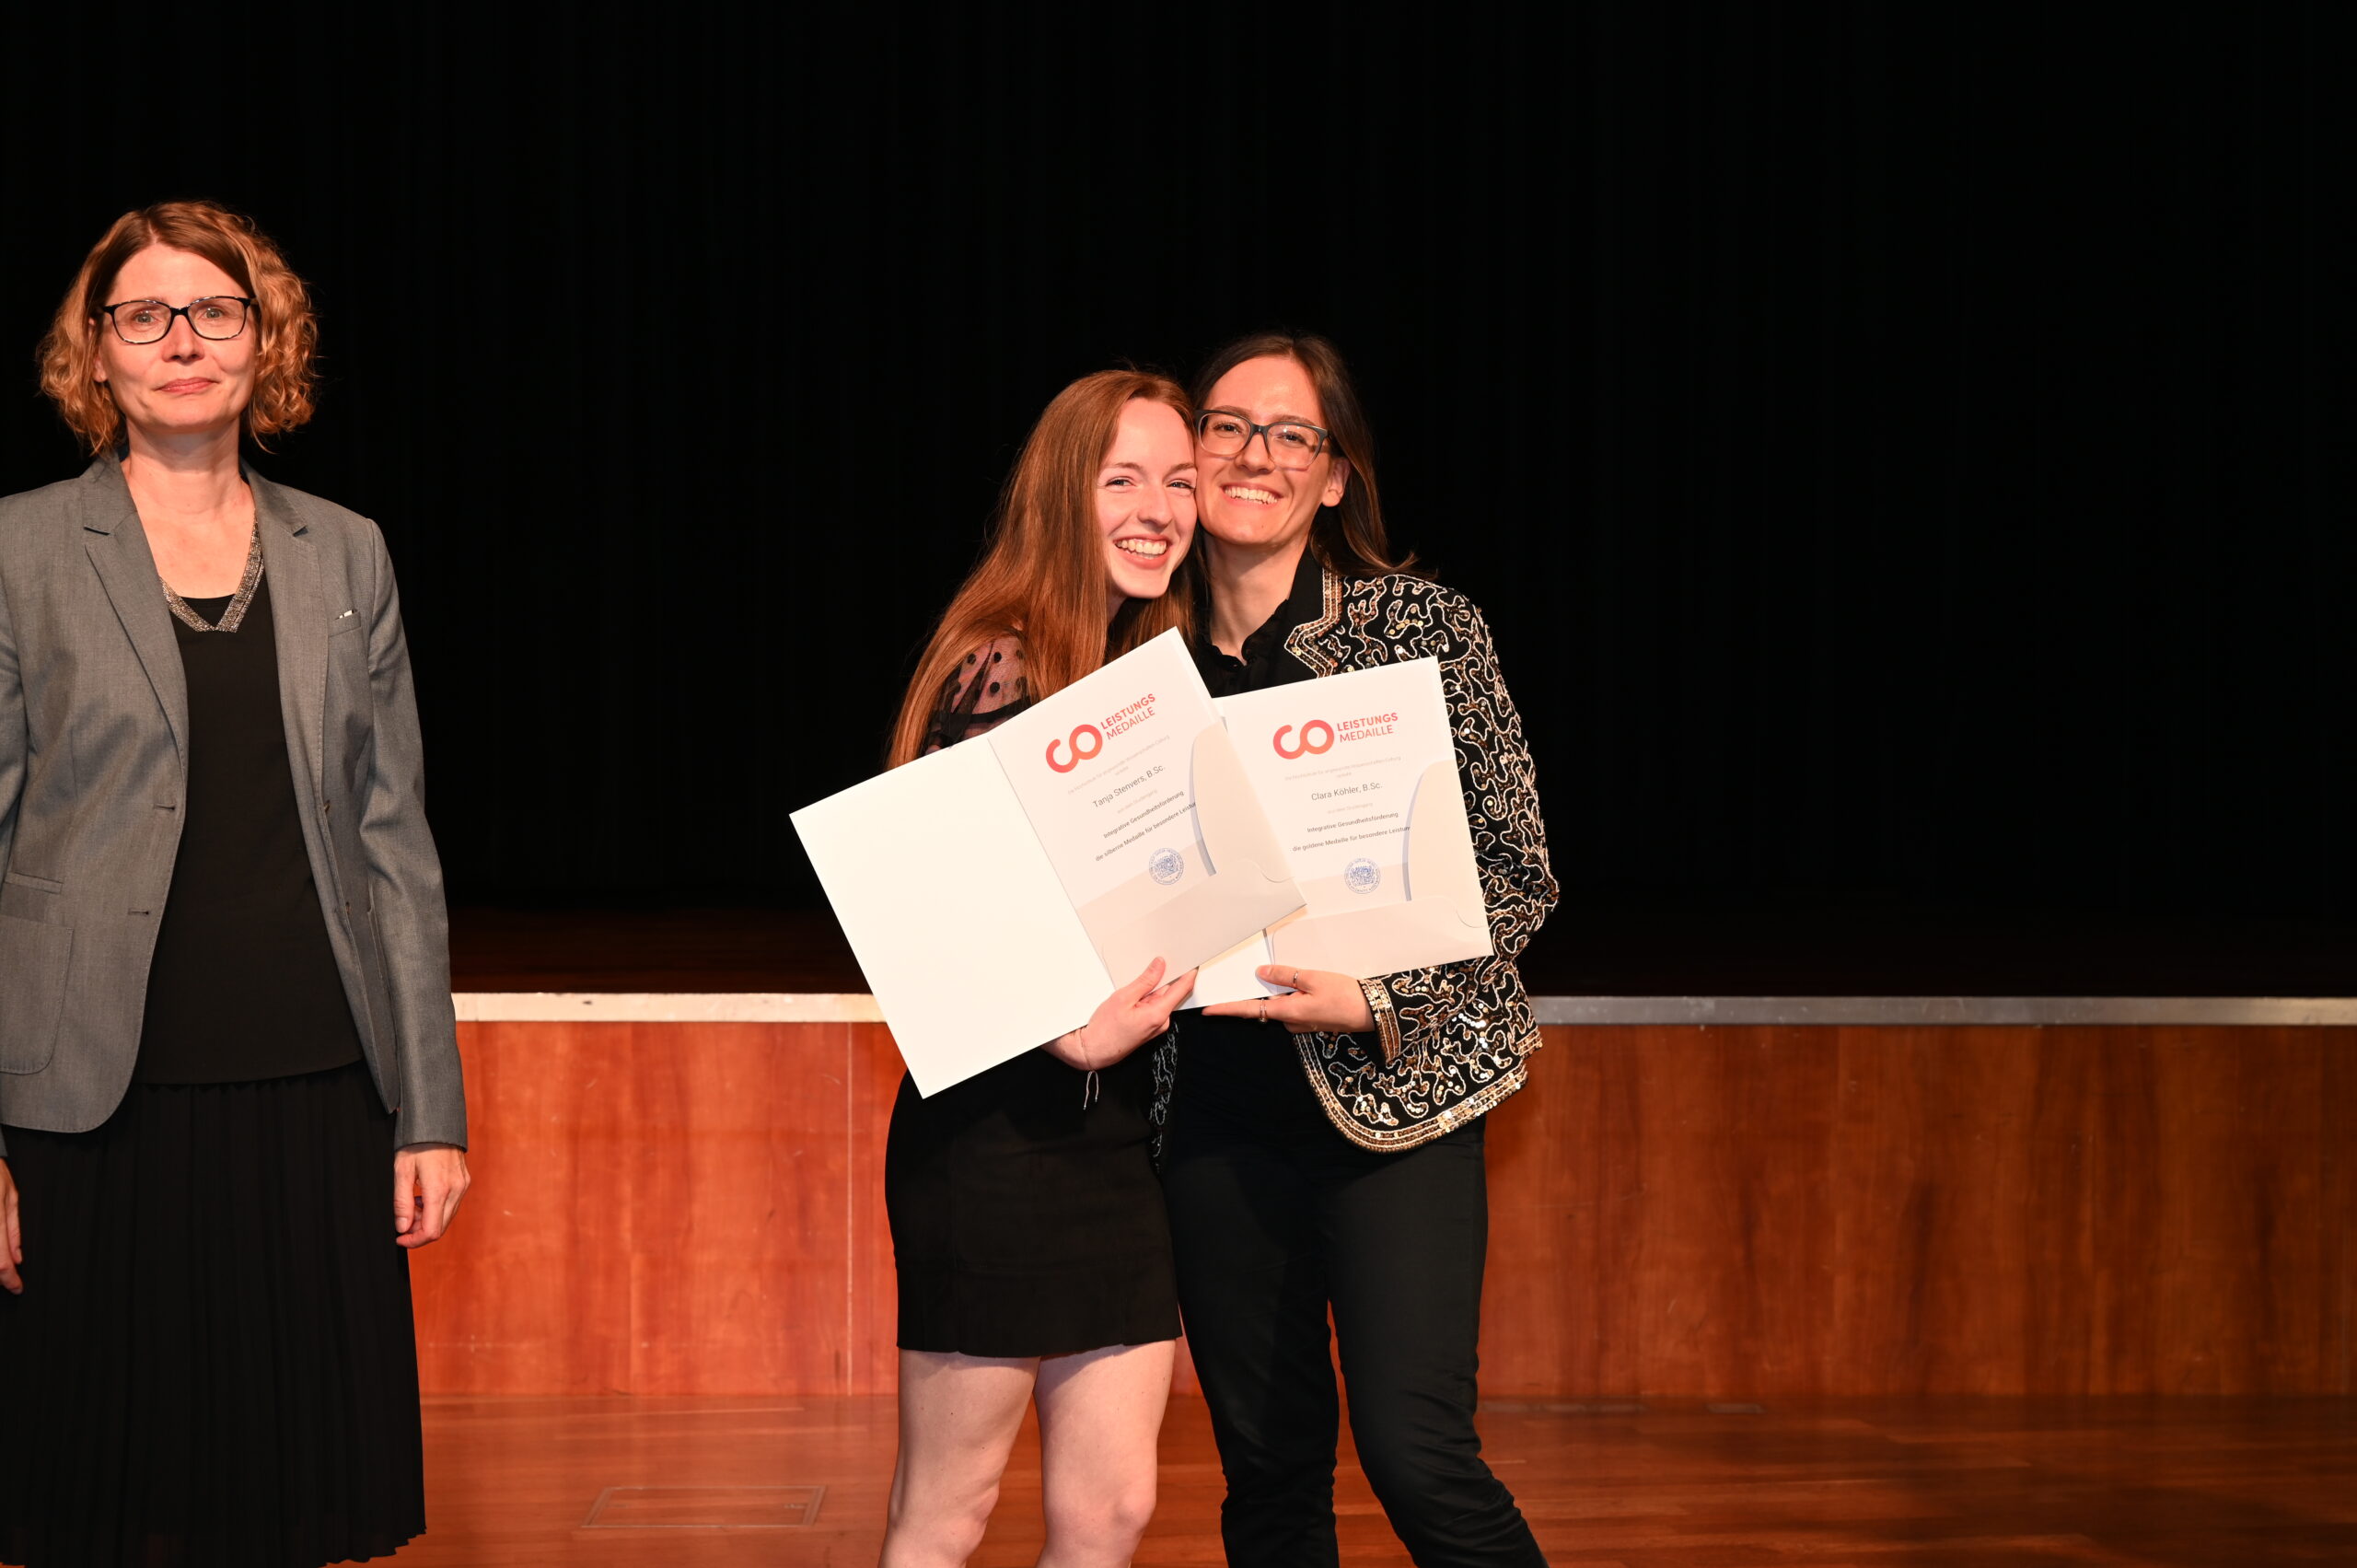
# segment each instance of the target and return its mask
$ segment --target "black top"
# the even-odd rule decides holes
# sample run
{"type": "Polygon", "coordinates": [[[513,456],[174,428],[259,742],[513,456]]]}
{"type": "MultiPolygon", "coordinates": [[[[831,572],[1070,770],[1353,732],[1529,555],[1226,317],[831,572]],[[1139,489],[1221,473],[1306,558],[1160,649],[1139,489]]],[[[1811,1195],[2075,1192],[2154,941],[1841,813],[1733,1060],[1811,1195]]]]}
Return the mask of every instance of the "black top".
{"type": "MultiPolygon", "coordinates": [[[[1235,1125],[1277,1135],[1332,1130],[1306,1078],[1294,1036],[1281,1024],[1241,1017],[1208,1016],[1192,1010],[1178,1015],[1179,1043],[1172,1116],[1210,1114],[1235,1125]]],[[[1315,673],[1286,650],[1285,640],[1295,628],[1323,614],[1323,571],[1313,552],[1305,549],[1289,597],[1244,643],[1241,660],[1220,650],[1209,640],[1207,607],[1196,619],[1200,630],[1190,650],[1204,682],[1214,698],[1315,679],[1315,673]]]]}
{"type": "MultiPolygon", "coordinates": [[[[360,1041],[337,969],[304,840],[281,705],[273,622],[265,578],[235,632],[203,631],[172,621],[186,676],[189,724],[186,818],[152,962],[135,1079],[154,1083],[217,1083],[284,1077],[344,1065],[361,1058],[360,1041]]],[[[231,599],[185,601],[204,621],[217,624],[231,599]]]]}

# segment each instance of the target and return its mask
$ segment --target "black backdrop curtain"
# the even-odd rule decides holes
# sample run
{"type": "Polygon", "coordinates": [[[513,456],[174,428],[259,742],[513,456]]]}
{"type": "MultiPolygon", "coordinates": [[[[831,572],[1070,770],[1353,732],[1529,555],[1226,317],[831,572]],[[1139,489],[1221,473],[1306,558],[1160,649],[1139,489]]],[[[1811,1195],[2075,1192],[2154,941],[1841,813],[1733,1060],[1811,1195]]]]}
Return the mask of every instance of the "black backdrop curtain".
{"type": "Polygon", "coordinates": [[[0,490],[62,478],[80,460],[31,386],[29,351],[81,253],[119,211],[168,195],[209,195],[254,213],[316,286],[328,359],[322,412],[264,468],[378,518],[400,566],[428,730],[433,812],[459,897],[818,899],[785,814],[871,772],[916,646],[975,552],[997,484],[1037,410],[1069,377],[1125,359],[1184,371],[1229,334],[1273,323],[1329,332],[1363,376],[1396,535],[1487,608],[1534,739],[1560,871],[1584,900],[1874,897],[1991,906],[2333,916],[2351,912],[2351,617],[2347,41],[2336,6],[1684,6],[1633,0],[1547,11],[1452,6],[1412,33],[1346,6],[1153,13],[875,10],[858,35],[821,40],[786,14],[614,6],[308,12],[298,34],[257,20],[225,61],[192,23],[97,7],[22,33],[0,64],[6,205],[0,490]],[[176,66],[133,67],[122,46],[135,28],[176,66]]]}

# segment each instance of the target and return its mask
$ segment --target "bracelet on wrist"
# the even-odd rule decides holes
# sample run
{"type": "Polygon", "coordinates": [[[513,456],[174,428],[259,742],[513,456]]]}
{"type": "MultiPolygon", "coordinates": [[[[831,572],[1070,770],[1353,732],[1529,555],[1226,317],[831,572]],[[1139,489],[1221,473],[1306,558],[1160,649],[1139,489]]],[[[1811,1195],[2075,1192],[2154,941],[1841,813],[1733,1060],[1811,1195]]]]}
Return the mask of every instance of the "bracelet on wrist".
{"type": "Polygon", "coordinates": [[[1388,1066],[1397,1060],[1401,1051],[1402,1042],[1397,1016],[1388,989],[1379,977],[1359,981],[1363,995],[1368,1004],[1383,1064],[1388,1066]]]}

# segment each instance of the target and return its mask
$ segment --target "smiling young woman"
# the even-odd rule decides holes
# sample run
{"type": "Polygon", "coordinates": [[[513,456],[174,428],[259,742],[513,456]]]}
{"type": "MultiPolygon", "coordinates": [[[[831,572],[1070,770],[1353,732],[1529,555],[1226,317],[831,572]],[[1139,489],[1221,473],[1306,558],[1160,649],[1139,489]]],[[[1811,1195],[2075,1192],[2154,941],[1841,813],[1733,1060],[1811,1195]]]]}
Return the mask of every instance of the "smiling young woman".
{"type": "MultiPolygon", "coordinates": [[[[1150,373],[1106,370],[1069,385],[1043,412],[1008,480],[985,555],[951,599],[921,657],[893,731],[888,759],[895,767],[965,733],[935,733],[936,708],[984,644],[1013,637],[1021,643],[1024,697],[1049,695],[1165,631],[1190,625],[1189,596],[1167,591],[1187,560],[1196,521],[1194,456],[1188,434],[1189,404],[1176,383],[1150,373]],[[1150,472],[1155,463],[1183,462],[1183,470],[1150,472]]],[[[994,692],[986,682],[963,695],[1015,700],[1012,681],[994,692]]]]}
{"type": "Polygon", "coordinates": [[[1232,343],[1197,378],[1202,602],[1193,653],[1215,697],[1431,656],[1439,661],[1495,951],[1490,958],[1376,977],[1263,969],[1287,993],[1266,1002],[1213,1005],[1175,1029],[1157,1055],[1157,1112],[1165,1125],[1164,1177],[1190,1347],[1204,1390],[1228,1487],[1221,1522],[1230,1563],[1335,1562],[1332,1492],[1340,1405],[1329,1345],[1329,1312],[1361,1465],[1394,1527],[1418,1564],[1526,1564],[1544,1561],[1512,1497],[1481,1460],[1472,1415],[1487,1214],[1482,1116],[1522,1085],[1538,1035],[1514,960],[1556,900],[1527,749],[1483,618],[1466,597],[1411,573],[1389,552],[1375,479],[1371,433],[1340,355],[1323,338],[1269,334],[1232,343]]]}
{"type": "MultiPolygon", "coordinates": [[[[1179,1328],[1167,1226],[1149,1154],[1150,1059],[1138,1049],[1162,1034],[1193,976],[1164,981],[1160,959],[1106,1000],[1085,1028],[926,1098],[904,1077],[892,1114],[886,1161],[887,1199],[899,1276],[900,1446],[883,1557],[886,1568],[944,1568],[966,1561],[981,1541],[1025,1408],[1039,1407],[1047,1544],[1040,1560],[1076,1568],[1127,1563],[1155,1506],[1155,1447],[1179,1328]]],[[[1109,370],[1073,383],[1041,414],[1009,481],[990,549],[941,619],[904,700],[890,753],[895,765],[986,731],[1167,627],[1186,625],[1187,600],[1171,591],[1195,532],[1195,458],[1181,389],[1157,375],[1109,370]]]]}
{"type": "Polygon", "coordinates": [[[304,285],[248,220],[206,203],[171,203],[122,215],[87,255],[41,350],[42,386],[94,458],[81,477],[0,501],[0,1559],[41,1568],[88,1563],[324,1562],[388,1553],[424,1529],[423,1460],[406,1250],[441,1237],[469,1182],[439,864],[423,810],[419,728],[391,565],[374,524],[328,502],[268,482],[241,460],[241,443],[296,428],[310,416],[314,325],[304,285]]]}

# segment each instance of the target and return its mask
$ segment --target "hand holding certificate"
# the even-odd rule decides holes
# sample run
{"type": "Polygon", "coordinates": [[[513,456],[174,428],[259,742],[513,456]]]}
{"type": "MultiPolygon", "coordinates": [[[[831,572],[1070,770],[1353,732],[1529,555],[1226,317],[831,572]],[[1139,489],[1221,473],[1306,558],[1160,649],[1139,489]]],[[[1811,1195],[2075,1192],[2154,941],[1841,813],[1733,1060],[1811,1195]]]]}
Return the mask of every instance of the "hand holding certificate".
{"type": "Polygon", "coordinates": [[[1218,714],[1177,633],[1167,633],[1043,700],[978,741],[936,752],[795,813],[793,819],[920,1090],[930,1094],[1072,1029],[1157,957],[1177,975],[1303,906],[1302,897],[1218,714]]]}

